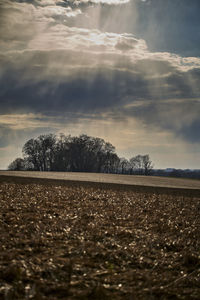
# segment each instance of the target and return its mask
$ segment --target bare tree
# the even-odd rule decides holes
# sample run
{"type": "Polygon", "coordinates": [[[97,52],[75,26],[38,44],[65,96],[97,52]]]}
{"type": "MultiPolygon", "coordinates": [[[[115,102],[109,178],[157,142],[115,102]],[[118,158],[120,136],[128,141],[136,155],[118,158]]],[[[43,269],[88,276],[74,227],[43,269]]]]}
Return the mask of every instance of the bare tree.
{"type": "Polygon", "coordinates": [[[20,158],[16,158],[14,161],[9,164],[8,169],[8,170],[17,171],[21,171],[25,170],[25,164],[24,159],[20,158]]]}
{"type": "Polygon", "coordinates": [[[129,173],[130,168],[130,164],[128,160],[125,158],[124,157],[120,158],[120,160],[119,166],[120,172],[118,173],[125,174],[129,173]]]}
{"type": "Polygon", "coordinates": [[[33,166],[33,170],[46,171],[60,171],[91,172],[116,172],[116,169],[119,163],[119,159],[115,151],[115,147],[102,139],[93,137],[83,134],[78,137],[66,136],[62,133],[58,138],[54,135],[51,134],[47,135],[41,135],[35,139],[31,139],[25,143],[23,150],[24,158],[33,166]]]}
{"type": "Polygon", "coordinates": [[[141,174],[143,174],[143,167],[142,160],[143,162],[142,155],[138,155],[136,156],[131,158],[130,160],[130,164],[132,173],[141,174]]]}
{"type": "Polygon", "coordinates": [[[25,158],[34,166],[34,170],[41,171],[48,171],[52,169],[54,159],[55,151],[56,138],[54,134],[51,134],[47,135],[41,135],[37,138],[28,140],[25,144],[22,151],[25,158]]]}
{"type": "Polygon", "coordinates": [[[142,161],[143,163],[144,175],[150,175],[151,172],[153,168],[152,160],[151,162],[149,155],[144,155],[142,161]]]}
{"type": "Polygon", "coordinates": [[[149,175],[151,172],[153,168],[153,165],[151,160],[150,159],[149,155],[148,154],[146,155],[138,155],[134,157],[133,156],[130,160],[131,169],[131,173],[135,174],[144,175],[149,175]]]}

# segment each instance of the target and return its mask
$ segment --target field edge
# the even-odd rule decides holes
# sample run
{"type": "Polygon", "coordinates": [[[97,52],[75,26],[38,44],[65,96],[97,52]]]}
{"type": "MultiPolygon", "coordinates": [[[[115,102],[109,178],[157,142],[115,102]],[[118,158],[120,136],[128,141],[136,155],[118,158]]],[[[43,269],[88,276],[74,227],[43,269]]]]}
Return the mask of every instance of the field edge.
{"type": "Polygon", "coordinates": [[[67,179],[67,180],[58,179],[44,178],[29,177],[5,175],[0,175],[0,183],[5,182],[9,183],[24,184],[31,184],[29,183],[44,185],[48,185],[75,186],[92,187],[102,189],[117,190],[121,190],[137,192],[139,193],[168,194],[176,196],[199,197],[200,197],[200,190],[192,188],[181,188],[154,186],[131,185],[128,184],[116,183],[94,182],[90,181],[76,181],[67,179]]]}

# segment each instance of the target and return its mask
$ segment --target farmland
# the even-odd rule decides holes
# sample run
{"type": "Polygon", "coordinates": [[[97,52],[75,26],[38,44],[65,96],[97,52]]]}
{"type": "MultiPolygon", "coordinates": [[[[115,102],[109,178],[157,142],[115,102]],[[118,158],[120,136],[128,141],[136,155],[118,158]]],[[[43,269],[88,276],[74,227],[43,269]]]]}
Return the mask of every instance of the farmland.
{"type": "Polygon", "coordinates": [[[151,187],[145,186],[83,181],[70,181],[9,176],[0,176],[0,299],[126,299],[199,299],[200,293],[200,194],[196,186],[189,190],[181,188],[162,188],[158,186],[151,187]]]}
{"type": "Polygon", "coordinates": [[[191,189],[200,189],[200,180],[191,180],[179,178],[160,177],[154,176],[121,175],[117,174],[88,173],[80,172],[50,172],[28,171],[0,171],[0,176],[11,176],[46,179],[76,181],[87,182],[110,183],[129,185],[145,186],[154,187],[174,188],[191,189]]]}

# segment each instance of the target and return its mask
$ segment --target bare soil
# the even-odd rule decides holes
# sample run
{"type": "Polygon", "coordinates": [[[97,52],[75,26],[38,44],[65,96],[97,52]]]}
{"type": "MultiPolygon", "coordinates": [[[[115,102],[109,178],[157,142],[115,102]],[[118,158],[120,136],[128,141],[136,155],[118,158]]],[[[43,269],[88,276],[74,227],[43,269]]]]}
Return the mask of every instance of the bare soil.
{"type": "Polygon", "coordinates": [[[195,191],[126,186],[122,185],[60,181],[7,177],[1,176],[0,181],[0,299],[92,299],[110,299],[200,299],[200,195],[195,191]]]}

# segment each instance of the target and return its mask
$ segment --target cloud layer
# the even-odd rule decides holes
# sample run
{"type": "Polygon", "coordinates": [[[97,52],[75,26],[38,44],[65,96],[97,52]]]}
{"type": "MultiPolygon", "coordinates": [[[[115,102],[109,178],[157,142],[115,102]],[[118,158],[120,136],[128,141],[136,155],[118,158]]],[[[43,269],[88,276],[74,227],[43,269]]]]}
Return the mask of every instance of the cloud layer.
{"type": "MultiPolygon", "coordinates": [[[[41,128],[51,127],[48,118],[57,118],[56,124],[52,121],[52,128],[57,129],[64,124],[72,124],[86,120],[96,120],[100,122],[106,119],[110,122],[134,120],[149,127],[149,130],[162,130],[189,143],[200,143],[200,124],[199,120],[200,108],[200,58],[196,56],[186,56],[168,51],[152,50],[141,33],[142,38],[132,32],[110,31],[104,30],[113,28],[114,24],[118,27],[125,17],[129,18],[131,14],[137,16],[137,20],[149,7],[152,14],[151,6],[154,1],[99,0],[67,1],[62,0],[30,1],[13,1],[5,0],[0,5],[0,39],[1,43],[0,52],[0,103],[2,119],[0,128],[1,136],[0,142],[2,147],[9,143],[8,138],[5,143],[6,130],[14,130],[5,116],[17,114],[40,116],[41,128]],[[135,9],[130,14],[130,7],[135,9]]],[[[32,129],[37,127],[35,121],[32,129]]]]}

